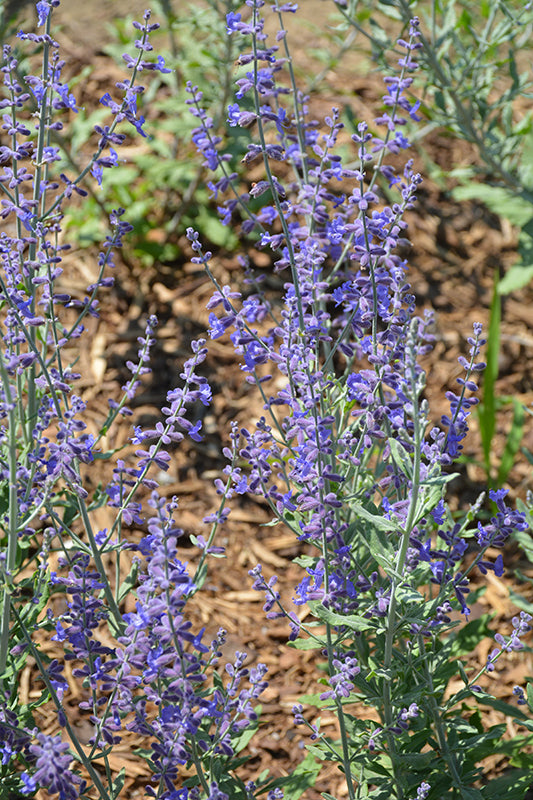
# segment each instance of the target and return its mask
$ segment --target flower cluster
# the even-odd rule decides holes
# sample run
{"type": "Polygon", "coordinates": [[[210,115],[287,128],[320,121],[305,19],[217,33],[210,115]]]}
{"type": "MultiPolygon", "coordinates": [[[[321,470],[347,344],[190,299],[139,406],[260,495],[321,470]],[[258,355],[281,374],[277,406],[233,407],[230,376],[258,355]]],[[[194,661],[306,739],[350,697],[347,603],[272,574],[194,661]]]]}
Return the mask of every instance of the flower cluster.
{"type": "Polygon", "coordinates": [[[30,793],[39,788],[45,788],[51,793],[58,793],[63,800],[77,800],[81,793],[85,791],[86,783],[77,775],[68,768],[72,762],[72,756],[68,753],[69,745],[58,736],[48,736],[40,732],[37,736],[37,742],[29,746],[29,755],[34,764],[34,770],[30,776],[27,772],[21,774],[24,787],[24,793],[30,793]]]}

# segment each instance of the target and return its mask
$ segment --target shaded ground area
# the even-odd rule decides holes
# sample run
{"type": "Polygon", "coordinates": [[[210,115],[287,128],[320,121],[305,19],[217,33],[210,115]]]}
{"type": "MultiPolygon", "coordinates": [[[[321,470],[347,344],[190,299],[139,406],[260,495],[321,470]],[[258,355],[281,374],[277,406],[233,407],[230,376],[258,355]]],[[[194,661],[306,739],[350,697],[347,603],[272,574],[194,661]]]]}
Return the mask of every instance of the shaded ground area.
{"type": "MultiPolygon", "coordinates": [[[[268,624],[262,611],[263,597],[251,590],[248,570],[261,562],[267,576],[278,574],[280,592],[288,604],[301,577],[299,568],[290,563],[299,550],[291,535],[280,528],[264,528],[270,517],[262,502],[244,497],[232,514],[222,536],[228,558],[211,562],[207,587],[194,607],[193,625],[205,627],[208,641],[221,625],[228,630],[227,653],[246,648],[252,661],[263,661],[269,665],[270,685],[263,704],[263,725],[252,746],[246,777],[252,778],[268,766],[274,775],[287,775],[302,758],[304,735],[292,725],[291,708],[301,695],[316,691],[316,654],[292,650],[286,646],[287,625],[268,624]]],[[[442,189],[426,180],[416,211],[410,213],[410,280],[421,310],[429,307],[436,311],[436,342],[433,354],[427,358],[428,382],[426,393],[435,422],[448,410],[444,392],[455,389],[455,378],[462,373],[456,357],[468,350],[467,340],[475,320],[487,324],[496,271],[502,274],[516,259],[516,235],[478,204],[456,204],[442,189]]],[[[167,391],[179,383],[180,364],[190,355],[189,340],[205,335],[208,313],[205,307],[213,289],[201,271],[188,261],[189,253],[184,240],[182,261],[143,269],[133,263],[118,265],[116,288],[102,299],[102,318],[93,321],[81,355],[84,400],[89,401],[95,425],[106,415],[108,397],[118,397],[126,376],[124,360],[133,357],[148,314],[156,314],[160,320],[153,372],[135,406],[135,424],[152,425],[157,419],[167,391]]],[[[232,418],[249,425],[263,413],[259,400],[250,399],[230,346],[222,340],[211,343],[206,369],[216,399],[203,420],[207,437],[198,446],[187,445],[176,451],[168,473],[160,475],[166,494],[180,496],[179,524],[184,528],[183,559],[195,563],[197,551],[188,545],[188,535],[206,533],[200,520],[219,503],[211,483],[225,464],[220,454],[232,418]]],[[[503,301],[499,394],[518,398],[526,405],[533,403],[533,289],[529,287],[503,301]]],[[[100,56],[104,20],[116,13],[119,4],[113,0],[69,1],[62,9],[64,57],[75,62],[96,64],[94,97],[102,96],[115,72],[100,56]]],[[[317,115],[327,113],[331,105],[350,105],[355,116],[373,118],[383,89],[380,78],[361,76],[360,64],[366,62],[352,52],[341,70],[327,73],[327,86],[314,102],[317,115]]],[[[509,586],[533,602],[531,587],[519,585],[513,575],[516,568],[533,579],[533,568],[513,546],[507,552],[507,575],[501,579],[489,574],[486,591],[474,608],[474,614],[492,611],[494,631],[507,632],[515,610],[508,598],[509,586]]],[[[479,438],[473,418],[473,431],[466,443],[467,462],[451,488],[456,507],[465,507],[485,487],[479,438]]],[[[514,685],[533,673],[532,655],[510,655],[494,675],[484,679],[494,693],[508,699],[514,685]]],[[[124,797],[140,797],[149,773],[142,761],[132,758],[131,751],[141,743],[131,739],[112,750],[111,766],[129,764],[124,797]]],[[[424,142],[425,157],[445,168],[475,157],[467,147],[449,137],[435,134],[424,142]]],[[[69,292],[82,296],[97,274],[95,253],[83,252],[68,257],[69,292]]],[[[509,477],[513,496],[524,499],[533,486],[530,464],[520,455],[509,477]]],[[[325,790],[341,800],[344,796],[342,775],[331,767],[305,796],[312,800],[325,790]]],[[[221,283],[239,283],[240,273],[234,254],[216,253],[212,266],[221,283]]],[[[298,40],[302,72],[314,69],[310,54],[315,30],[303,25],[298,40]]],[[[510,423],[510,407],[498,413],[495,453],[501,452],[510,423]]],[[[125,443],[132,432],[128,420],[106,444],[113,448],[125,443]]],[[[488,639],[480,644],[472,659],[482,665],[494,643],[488,639]]],[[[326,4],[322,0],[304,3],[304,12],[313,20],[326,4]]],[[[23,677],[22,689],[30,698],[35,691],[29,666],[23,677]]],[[[100,528],[109,527],[112,510],[101,510],[96,521],[100,528]]],[[[533,452],[533,427],[528,425],[522,445],[533,452]]],[[[322,717],[322,730],[334,734],[335,719],[322,717]]],[[[79,690],[72,679],[72,714],[75,719],[79,690]]],[[[258,268],[269,268],[263,253],[252,252],[258,268]]],[[[131,0],[127,7],[138,14],[146,4],[131,0]]],[[[41,721],[55,731],[55,714],[41,721]]],[[[496,712],[487,711],[488,721],[498,721],[496,712]]],[[[81,739],[86,722],[78,718],[81,739]]],[[[486,767],[497,770],[501,765],[493,762],[486,767]]],[[[274,289],[277,279],[272,275],[269,280],[274,289]]]]}

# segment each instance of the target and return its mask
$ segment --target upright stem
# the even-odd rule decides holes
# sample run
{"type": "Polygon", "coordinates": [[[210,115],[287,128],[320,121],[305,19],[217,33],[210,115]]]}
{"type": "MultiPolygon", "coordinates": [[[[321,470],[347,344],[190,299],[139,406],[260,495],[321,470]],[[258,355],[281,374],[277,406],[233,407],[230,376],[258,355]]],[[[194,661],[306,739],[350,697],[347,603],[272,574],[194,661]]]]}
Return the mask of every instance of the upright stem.
{"type": "MultiPolygon", "coordinates": [[[[397,600],[397,592],[403,572],[411,535],[416,519],[416,513],[419,506],[419,497],[421,481],[421,447],[424,430],[421,424],[417,380],[415,367],[414,339],[416,335],[413,326],[407,335],[411,338],[412,349],[407,344],[407,355],[410,372],[408,378],[412,407],[413,441],[412,475],[410,490],[410,502],[406,520],[401,533],[400,544],[391,578],[390,600],[387,613],[384,655],[384,671],[390,671],[393,661],[393,651],[396,632],[397,600]]],[[[385,679],[383,693],[384,715],[386,727],[392,726],[394,721],[392,700],[391,681],[385,679]]],[[[398,796],[403,797],[403,788],[400,780],[396,777],[398,796]]],[[[394,749],[393,737],[389,736],[389,746],[394,749]]],[[[395,772],[394,758],[393,767],[395,772]]]]}
{"type": "Polygon", "coordinates": [[[424,657],[424,661],[425,675],[429,692],[428,697],[428,701],[436,732],[440,750],[448,765],[455,785],[459,791],[463,800],[468,800],[470,793],[461,778],[459,768],[455,754],[450,748],[447,740],[445,728],[435,696],[432,670],[429,666],[423,636],[419,636],[418,639],[420,650],[424,657]]]}
{"type": "MultiPolygon", "coordinates": [[[[5,574],[2,581],[3,585],[0,618],[0,676],[5,675],[8,653],[11,645],[10,638],[10,628],[12,583],[12,573],[15,568],[18,543],[18,525],[17,466],[17,418],[14,399],[11,390],[10,380],[2,354],[0,351],[0,373],[5,399],[9,407],[8,414],[9,423],[7,432],[8,440],[8,459],[9,467],[7,553],[5,565],[5,574]]],[[[0,684],[4,680],[0,678],[0,684]]]]}

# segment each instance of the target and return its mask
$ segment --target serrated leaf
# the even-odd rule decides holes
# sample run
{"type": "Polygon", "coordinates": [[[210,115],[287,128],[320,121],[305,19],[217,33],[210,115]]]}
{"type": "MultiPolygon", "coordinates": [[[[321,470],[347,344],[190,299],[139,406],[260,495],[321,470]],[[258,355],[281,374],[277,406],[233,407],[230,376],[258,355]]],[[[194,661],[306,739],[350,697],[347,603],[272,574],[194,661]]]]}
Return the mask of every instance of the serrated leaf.
{"type": "Polygon", "coordinates": [[[424,599],[421,593],[407,584],[398,586],[396,590],[396,594],[398,601],[408,604],[410,606],[420,606],[424,604],[424,599]]]}
{"type": "Polygon", "coordinates": [[[413,467],[412,466],[412,458],[400,442],[390,437],[389,444],[394,463],[399,467],[402,472],[409,477],[412,478],[413,467]]]}
{"type": "Polygon", "coordinates": [[[450,473],[442,474],[422,480],[420,484],[422,486],[437,486],[442,487],[456,478],[461,474],[456,472],[454,473],[450,473]]]}
{"type": "Polygon", "coordinates": [[[429,486],[429,490],[424,492],[421,485],[418,497],[418,506],[415,511],[414,524],[416,525],[421,519],[425,518],[432,509],[435,508],[442,497],[442,490],[441,486],[437,484],[433,485],[429,484],[424,484],[429,486]]]}
{"type": "Polygon", "coordinates": [[[327,705],[329,701],[321,700],[319,694],[307,694],[299,696],[299,702],[305,705],[309,705],[314,706],[318,708],[322,708],[327,705]]]}

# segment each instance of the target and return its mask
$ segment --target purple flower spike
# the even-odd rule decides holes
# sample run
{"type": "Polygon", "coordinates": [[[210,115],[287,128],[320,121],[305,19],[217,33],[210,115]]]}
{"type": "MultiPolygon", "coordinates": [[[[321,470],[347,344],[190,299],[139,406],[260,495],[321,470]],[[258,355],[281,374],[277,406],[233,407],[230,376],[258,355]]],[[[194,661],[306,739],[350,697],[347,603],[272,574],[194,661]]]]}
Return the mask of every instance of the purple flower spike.
{"type": "Polygon", "coordinates": [[[39,732],[37,736],[37,743],[30,745],[29,749],[30,755],[35,764],[34,770],[31,775],[25,772],[23,778],[27,791],[32,791],[38,787],[45,788],[51,793],[57,793],[65,800],[77,800],[79,794],[85,791],[85,782],[68,768],[72,761],[71,755],[67,752],[69,748],[68,744],[62,741],[59,736],[48,736],[39,732]]]}

